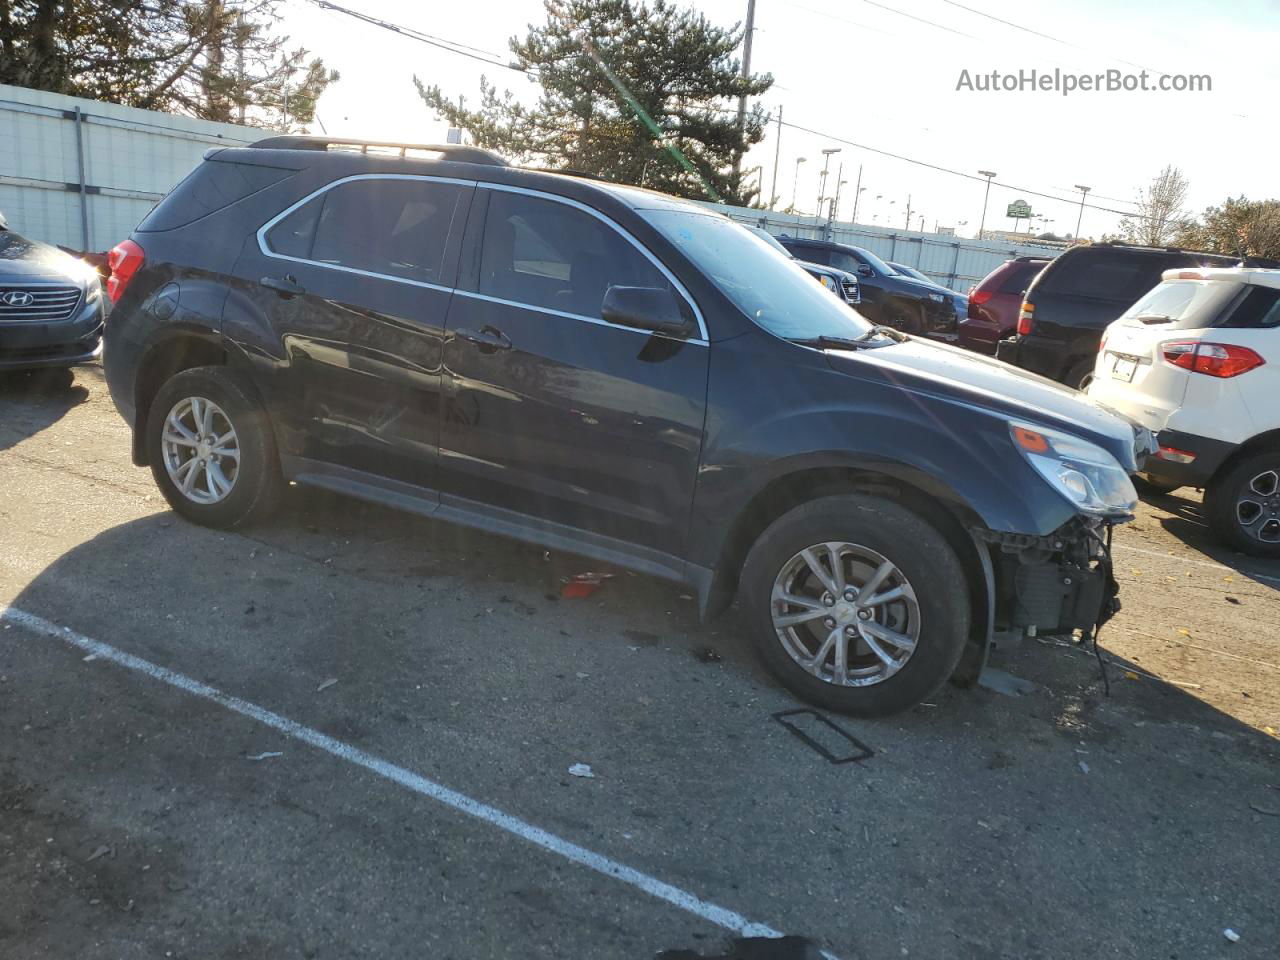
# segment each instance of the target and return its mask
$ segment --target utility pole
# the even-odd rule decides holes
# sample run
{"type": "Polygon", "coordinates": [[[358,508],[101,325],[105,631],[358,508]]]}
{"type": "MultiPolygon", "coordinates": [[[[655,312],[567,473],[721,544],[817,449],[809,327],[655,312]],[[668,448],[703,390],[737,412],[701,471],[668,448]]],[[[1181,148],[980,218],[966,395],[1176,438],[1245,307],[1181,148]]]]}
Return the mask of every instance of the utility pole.
{"type": "Polygon", "coordinates": [[[857,220],[857,211],[860,195],[864,188],[861,185],[861,180],[863,167],[860,163],[855,188],[855,198],[853,210],[850,222],[856,224],[857,220]]]}
{"type": "MultiPolygon", "coordinates": [[[[742,78],[745,83],[749,78],[754,26],[755,6],[755,0],[748,0],[747,14],[743,44],[742,78]]],[[[747,97],[745,92],[739,97],[738,114],[738,127],[740,132],[745,132],[745,119],[747,104],[747,97]]],[[[735,155],[733,167],[734,178],[736,183],[740,173],[743,152],[739,151],[735,155]]]]}
{"type": "Polygon", "coordinates": [[[911,212],[911,195],[908,194],[905,223],[904,228],[908,230],[910,229],[911,212]]]}
{"type": "Polygon", "coordinates": [[[837,188],[834,196],[829,202],[828,216],[825,231],[825,239],[830,240],[832,236],[833,229],[833,225],[836,219],[841,190],[842,185],[846,182],[842,178],[843,164],[841,162],[838,168],[837,177],[837,188]]]}
{"type": "Polygon", "coordinates": [[[1080,229],[1087,193],[1091,190],[1090,186],[1076,184],[1075,189],[1080,190],[1082,194],[1081,198],[1076,231],[1075,232],[1075,238],[1078,239],[1080,235],[1080,229]]]}
{"type": "Polygon", "coordinates": [[[978,174],[986,178],[986,183],[982,213],[979,230],[977,234],[977,239],[981,240],[985,224],[985,217],[991,181],[997,173],[991,171],[979,170],[978,174]]]}
{"type": "Polygon", "coordinates": [[[782,122],[783,108],[781,104],[778,106],[777,129],[777,136],[775,148],[775,162],[769,208],[770,210],[774,209],[774,205],[777,195],[777,186],[778,170],[780,162],[780,150],[782,130],[782,122]]]}

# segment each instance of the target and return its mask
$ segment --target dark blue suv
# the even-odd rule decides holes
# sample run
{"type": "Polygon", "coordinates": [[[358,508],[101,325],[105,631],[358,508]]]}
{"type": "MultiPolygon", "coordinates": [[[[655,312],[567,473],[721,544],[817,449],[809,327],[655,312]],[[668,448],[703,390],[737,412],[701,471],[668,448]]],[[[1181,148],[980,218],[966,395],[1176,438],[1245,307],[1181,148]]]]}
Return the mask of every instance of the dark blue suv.
{"type": "Polygon", "coordinates": [[[133,460],[149,467],[172,508],[196,523],[231,528],[270,513],[291,480],[525,540],[687,584],[708,616],[738,599],[746,628],[764,662],[798,696],[833,709],[871,716],[915,705],[949,678],[973,680],[996,630],[1087,631],[1115,609],[1106,534],[1136,503],[1130,477],[1149,448],[1151,436],[1073,393],[986,359],[870,324],[764,241],[717,213],[654,192],[510,166],[471,147],[397,147],[290,137],[214,152],[114,251],[116,309],[107,330],[105,371],[116,405],[133,430],[133,460]]]}

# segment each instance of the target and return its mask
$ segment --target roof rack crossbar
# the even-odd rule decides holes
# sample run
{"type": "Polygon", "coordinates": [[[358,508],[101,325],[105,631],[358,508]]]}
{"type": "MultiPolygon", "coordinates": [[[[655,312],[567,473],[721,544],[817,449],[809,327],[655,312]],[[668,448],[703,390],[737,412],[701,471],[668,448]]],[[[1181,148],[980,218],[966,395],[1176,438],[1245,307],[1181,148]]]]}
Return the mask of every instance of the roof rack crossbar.
{"type": "Polygon", "coordinates": [[[438,152],[450,160],[499,166],[507,166],[506,161],[495,153],[478,147],[456,144],[420,144],[391,141],[366,140],[337,137],[301,135],[281,135],[264,139],[251,144],[252,148],[269,149],[284,149],[326,151],[332,146],[358,147],[361,154],[368,154],[370,147],[398,149],[400,157],[406,157],[409,150],[418,150],[438,152]]]}

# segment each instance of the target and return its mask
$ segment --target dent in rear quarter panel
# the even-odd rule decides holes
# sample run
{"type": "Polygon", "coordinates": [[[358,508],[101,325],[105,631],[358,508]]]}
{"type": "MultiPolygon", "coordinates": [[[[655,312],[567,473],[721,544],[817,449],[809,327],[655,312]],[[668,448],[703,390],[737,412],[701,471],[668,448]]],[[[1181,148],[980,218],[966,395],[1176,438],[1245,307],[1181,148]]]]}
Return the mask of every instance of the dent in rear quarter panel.
{"type": "Polygon", "coordinates": [[[1009,442],[1005,416],[891,381],[884,370],[869,365],[862,377],[834,371],[821,352],[783,343],[761,332],[712,344],[706,437],[691,526],[692,562],[714,568],[727,531],[750,500],[776,478],[812,468],[862,469],[877,472],[911,485],[993,530],[1048,535],[1075,515],[1066,502],[1038,479],[1009,442]]]}

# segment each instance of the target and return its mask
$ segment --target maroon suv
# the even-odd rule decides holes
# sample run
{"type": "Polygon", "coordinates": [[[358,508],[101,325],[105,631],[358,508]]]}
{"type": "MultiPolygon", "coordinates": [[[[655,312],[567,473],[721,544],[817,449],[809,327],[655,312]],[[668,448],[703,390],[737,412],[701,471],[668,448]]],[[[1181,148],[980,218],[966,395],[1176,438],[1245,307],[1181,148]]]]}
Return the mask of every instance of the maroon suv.
{"type": "Polygon", "coordinates": [[[1007,261],[989,274],[972,289],[969,298],[967,316],[957,327],[959,345],[977,352],[993,355],[999,340],[1012,336],[1016,328],[1023,295],[1033,280],[1050,260],[1046,258],[1025,256],[1007,261]]]}

